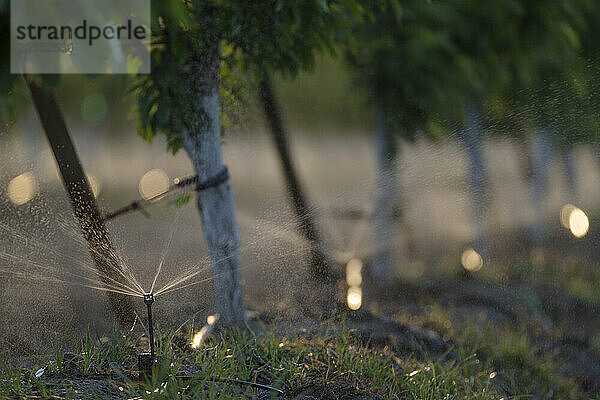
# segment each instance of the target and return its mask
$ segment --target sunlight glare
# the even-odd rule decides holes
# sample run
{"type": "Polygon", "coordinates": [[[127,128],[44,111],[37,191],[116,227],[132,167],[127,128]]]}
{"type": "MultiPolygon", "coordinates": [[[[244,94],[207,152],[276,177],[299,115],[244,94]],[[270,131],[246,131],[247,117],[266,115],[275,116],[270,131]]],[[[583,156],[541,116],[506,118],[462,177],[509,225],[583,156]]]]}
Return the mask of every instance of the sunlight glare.
{"type": "Polygon", "coordinates": [[[206,337],[213,329],[215,325],[219,318],[219,314],[215,314],[207,317],[207,325],[201,328],[201,330],[195,334],[192,340],[191,345],[192,348],[197,349],[201,347],[206,337]]]}
{"type": "Polygon", "coordinates": [[[197,349],[200,347],[203,342],[204,337],[206,333],[206,330],[204,326],[199,332],[194,335],[193,339],[191,344],[192,348],[197,349]]]}
{"type": "Polygon", "coordinates": [[[216,315],[211,315],[207,317],[207,323],[210,325],[214,325],[217,321],[219,317],[218,314],[214,314],[216,315]]]}

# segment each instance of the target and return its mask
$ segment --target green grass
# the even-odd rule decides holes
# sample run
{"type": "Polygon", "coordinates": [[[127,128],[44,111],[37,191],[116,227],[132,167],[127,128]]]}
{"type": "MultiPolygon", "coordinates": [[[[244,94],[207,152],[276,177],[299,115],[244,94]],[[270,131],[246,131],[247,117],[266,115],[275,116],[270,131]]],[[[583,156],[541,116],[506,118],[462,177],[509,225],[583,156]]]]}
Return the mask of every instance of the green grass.
{"type": "Polygon", "coordinates": [[[330,399],[343,394],[373,398],[410,399],[587,399],[574,380],[563,376],[560,364],[546,351],[533,342],[525,326],[516,329],[475,320],[458,323],[452,320],[450,310],[431,306],[430,311],[419,323],[433,328],[455,343],[454,358],[446,357],[445,361],[423,359],[393,353],[388,347],[376,348],[362,344],[351,331],[341,329],[339,333],[310,338],[294,335],[282,337],[272,333],[255,334],[251,331],[232,330],[208,338],[201,350],[195,350],[190,347],[192,332],[158,331],[157,352],[162,360],[156,367],[151,381],[137,382],[137,354],[148,348],[144,334],[121,335],[114,333],[109,337],[99,337],[86,328],[77,344],[67,337],[55,343],[52,355],[35,358],[37,366],[27,369],[15,369],[8,365],[0,366],[0,398],[134,398],[138,399],[255,398],[260,394],[265,398],[303,398],[316,393],[330,399]],[[248,386],[249,382],[270,386],[284,393],[248,386]],[[46,368],[40,377],[34,376],[38,368],[46,368]]]}
{"type": "Polygon", "coordinates": [[[474,318],[458,324],[451,322],[450,310],[433,307],[431,312],[422,323],[433,327],[447,337],[451,337],[463,354],[475,354],[488,368],[493,370],[496,385],[506,394],[515,396],[519,393],[526,398],[543,399],[584,399],[588,398],[581,390],[574,378],[564,377],[561,362],[553,357],[548,351],[532,341],[531,335],[533,327],[525,324],[515,328],[505,325],[486,322],[474,318]]]}
{"type": "Polygon", "coordinates": [[[482,329],[471,326],[461,327],[463,331],[458,333],[459,341],[469,340],[473,347],[477,347],[479,353],[487,359],[488,364],[495,365],[497,376],[502,378],[504,386],[519,393],[527,394],[532,397],[542,399],[578,399],[584,397],[575,381],[564,377],[561,371],[561,366],[546,352],[532,342],[523,328],[517,331],[509,330],[496,330],[488,326],[482,329]]]}
{"type": "Polygon", "coordinates": [[[332,392],[363,394],[393,399],[491,399],[510,398],[495,385],[491,368],[472,354],[459,361],[440,362],[399,356],[386,349],[374,349],[363,346],[348,332],[308,340],[301,337],[279,337],[273,334],[256,335],[249,331],[244,333],[235,330],[216,337],[210,337],[202,350],[192,350],[188,344],[189,336],[178,333],[166,333],[159,335],[158,352],[162,357],[151,382],[135,383],[135,359],[145,341],[140,337],[114,335],[110,338],[96,338],[86,330],[75,354],[66,354],[64,343],[56,345],[55,353],[46,361],[39,360],[39,367],[47,368],[41,377],[35,378],[36,368],[19,370],[3,367],[0,377],[0,398],[32,398],[57,396],[61,398],[87,398],[109,398],[113,397],[150,399],[235,398],[256,396],[259,390],[233,380],[262,383],[283,391],[286,398],[303,398],[309,388],[321,387],[332,392]]]}

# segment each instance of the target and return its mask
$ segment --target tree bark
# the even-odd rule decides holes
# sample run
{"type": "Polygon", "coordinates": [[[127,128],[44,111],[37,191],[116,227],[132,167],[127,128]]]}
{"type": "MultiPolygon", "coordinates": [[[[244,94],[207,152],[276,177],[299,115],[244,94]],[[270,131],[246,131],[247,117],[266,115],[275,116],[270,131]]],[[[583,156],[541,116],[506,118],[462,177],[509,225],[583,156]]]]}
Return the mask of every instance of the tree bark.
{"type": "Polygon", "coordinates": [[[269,77],[265,74],[260,82],[259,91],[264,113],[270,128],[270,132],[278,153],[287,188],[299,226],[300,232],[311,245],[311,265],[313,276],[318,279],[327,281],[331,278],[330,273],[331,262],[326,257],[322,241],[314,220],[303,189],[296,173],[293,163],[286,131],[284,129],[279,108],[269,77]]]}
{"type": "Polygon", "coordinates": [[[373,255],[371,272],[374,281],[381,285],[394,282],[396,268],[396,259],[394,249],[397,237],[397,225],[396,221],[398,197],[398,188],[397,183],[398,177],[397,164],[397,145],[396,140],[389,128],[387,118],[381,105],[376,101],[374,105],[376,132],[376,167],[377,171],[375,199],[373,211],[373,232],[374,242],[379,250],[373,255]]]}
{"type": "Polygon", "coordinates": [[[565,177],[567,185],[569,201],[575,204],[579,201],[579,190],[577,178],[577,172],[576,159],[573,148],[569,148],[565,149],[562,149],[561,154],[565,170],[565,177]]]}
{"type": "MultiPolygon", "coordinates": [[[[203,223],[205,239],[210,253],[213,271],[215,299],[215,305],[220,315],[220,321],[228,325],[241,324],[245,319],[245,308],[241,283],[240,260],[240,236],[235,214],[235,199],[231,183],[228,179],[225,183],[200,191],[198,195],[197,204],[203,223]]],[[[187,98],[192,99],[194,107],[199,112],[187,121],[183,121],[181,132],[184,147],[191,159],[200,182],[207,182],[220,174],[225,169],[221,144],[221,110],[219,88],[220,84],[219,71],[220,63],[219,42],[215,41],[207,45],[207,50],[197,54],[190,55],[189,63],[190,71],[184,72],[189,78],[189,91],[187,98]]]]}
{"type": "Polygon", "coordinates": [[[527,186],[531,185],[533,178],[533,164],[531,150],[532,146],[531,143],[531,139],[529,136],[525,136],[518,139],[517,143],[515,144],[518,161],[519,168],[522,177],[527,186]]]}
{"type": "MultiPolygon", "coordinates": [[[[124,274],[119,263],[108,233],[103,223],[93,194],[71,139],[61,110],[53,95],[43,89],[38,79],[32,76],[26,75],[24,77],[29,89],[37,112],[56,160],[75,215],[88,245],[89,250],[102,280],[107,287],[111,286],[111,281],[123,282],[124,274]]],[[[135,318],[134,307],[131,297],[112,292],[107,292],[110,305],[119,323],[123,326],[130,326],[135,318]]]]}
{"type": "Polygon", "coordinates": [[[551,138],[546,127],[542,127],[534,136],[533,140],[532,159],[533,174],[532,195],[534,210],[534,219],[532,227],[532,239],[534,244],[538,246],[542,246],[546,235],[546,228],[544,207],[545,203],[544,200],[546,193],[546,189],[553,147],[551,138]]]}
{"type": "Polygon", "coordinates": [[[472,102],[467,107],[465,111],[465,129],[461,136],[462,142],[464,147],[467,152],[469,160],[469,187],[472,197],[473,222],[475,227],[475,234],[473,244],[474,249],[482,255],[485,256],[489,255],[488,229],[487,226],[488,202],[488,176],[483,154],[482,131],[482,116],[481,104],[477,102],[472,102]]]}

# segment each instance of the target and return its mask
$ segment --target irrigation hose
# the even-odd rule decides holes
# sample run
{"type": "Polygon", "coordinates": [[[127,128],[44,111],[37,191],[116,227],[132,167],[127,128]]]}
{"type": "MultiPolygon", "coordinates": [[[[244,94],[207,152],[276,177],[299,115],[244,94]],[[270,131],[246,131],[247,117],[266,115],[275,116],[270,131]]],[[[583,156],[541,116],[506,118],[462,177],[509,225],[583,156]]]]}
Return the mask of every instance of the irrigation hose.
{"type": "Polygon", "coordinates": [[[145,205],[149,205],[157,202],[169,197],[175,192],[195,184],[195,191],[199,192],[205,190],[216,187],[228,181],[230,177],[227,167],[225,165],[219,173],[203,182],[200,182],[198,175],[189,176],[184,178],[175,178],[172,185],[164,192],[155,195],[147,199],[138,199],[123,207],[104,216],[103,221],[107,221],[127,213],[134,211],[140,211],[144,216],[149,217],[149,213],[144,208],[145,205]]]}
{"type": "MultiPolygon", "coordinates": [[[[248,386],[255,388],[269,390],[279,392],[277,393],[281,394],[285,393],[280,389],[268,385],[247,381],[235,379],[227,378],[222,378],[211,377],[202,380],[212,382],[231,383],[248,386]]],[[[180,379],[195,379],[199,376],[191,376],[175,375],[175,378],[180,379]]]]}

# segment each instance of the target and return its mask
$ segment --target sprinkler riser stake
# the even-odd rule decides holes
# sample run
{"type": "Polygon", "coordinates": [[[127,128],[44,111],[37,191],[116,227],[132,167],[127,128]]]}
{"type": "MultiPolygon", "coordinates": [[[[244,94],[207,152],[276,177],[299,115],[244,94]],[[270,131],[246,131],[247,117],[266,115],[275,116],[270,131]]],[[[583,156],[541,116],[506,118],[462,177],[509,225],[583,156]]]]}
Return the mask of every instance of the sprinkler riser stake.
{"type": "Polygon", "coordinates": [[[148,318],[148,328],[150,349],[150,353],[140,353],[138,356],[138,361],[139,379],[141,382],[152,379],[152,373],[154,365],[158,362],[155,352],[154,341],[154,334],[152,312],[152,305],[154,302],[154,296],[151,292],[144,295],[144,302],[147,306],[148,318]]]}
{"type": "Polygon", "coordinates": [[[154,295],[151,293],[144,295],[144,302],[147,306],[148,318],[148,328],[149,334],[150,350],[150,354],[155,358],[154,339],[153,321],[152,314],[152,305],[154,302],[154,295]]]}
{"type": "Polygon", "coordinates": [[[142,383],[147,381],[151,382],[153,375],[153,371],[155,367],[159,362],[156,356],[149,353],[146,352],[138,354],[138,363],[139,381],[142,383]]]}

